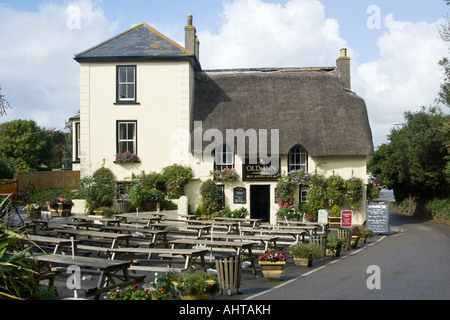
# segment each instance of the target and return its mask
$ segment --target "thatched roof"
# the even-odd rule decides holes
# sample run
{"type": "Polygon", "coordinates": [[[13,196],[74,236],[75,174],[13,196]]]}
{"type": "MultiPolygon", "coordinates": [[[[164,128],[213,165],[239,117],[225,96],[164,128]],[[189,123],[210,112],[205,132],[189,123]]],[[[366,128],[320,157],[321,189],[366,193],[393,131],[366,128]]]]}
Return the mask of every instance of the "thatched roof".
{"type": "MultiPolygon", "coordinates": [[[[203,131],[212,128],[220,129],[225,138],[226,129],[268,129],[279,129],[279,138],[280,154],[287,154],[292,147],[298,144],[303,145],[311,156],[335,156],[368,155],[373,152],[372,136],[365,102],[354,93],[341,87],[335,68],[311,68],[307,69],[293,69],[214,71],[196,73],[193,121],[202,121],[203,131]]],[[[212,142],[207,141],[203,143],[203,149],[212,142]]]]}

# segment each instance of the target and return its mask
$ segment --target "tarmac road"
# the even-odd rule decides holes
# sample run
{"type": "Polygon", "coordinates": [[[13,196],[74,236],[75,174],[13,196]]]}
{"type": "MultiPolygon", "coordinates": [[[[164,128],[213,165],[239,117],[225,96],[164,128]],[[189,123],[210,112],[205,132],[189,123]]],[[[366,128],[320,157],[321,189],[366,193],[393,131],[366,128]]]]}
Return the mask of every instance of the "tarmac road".
{"type": "Polygon", "coordinates": [[[248,300],[260,299],[265,300],[345,300],[349,299],[354,300],[450,300],[450,275],[448,267],[450,263],[450,251],[448,247],[450,236],[450,226],[429,221],[420,220],[396,215],[390,215],[391,234],[373,237],[367,244],[343,253],[340,258],[330,259],[323,264],[317,264],[300,275],[292,277],[287,277],[277,285],[244,298],[248,300]],[[375,283],[379,283],[379,288],[374,288],[375,283]],[[376,274],[380,276],[376,282],[376,274]]]}

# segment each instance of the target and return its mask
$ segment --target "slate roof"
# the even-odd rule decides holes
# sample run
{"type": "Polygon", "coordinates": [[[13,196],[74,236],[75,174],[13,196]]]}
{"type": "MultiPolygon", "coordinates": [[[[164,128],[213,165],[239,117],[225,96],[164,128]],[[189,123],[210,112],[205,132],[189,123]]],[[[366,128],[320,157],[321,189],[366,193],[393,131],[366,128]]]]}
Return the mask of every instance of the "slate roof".
{"type": "Polygon", "coordinates": [[[147,24],[142,23],[114,37],[75,55],[74,59],[78,62],[92,62],[115,61],[137,61],[161,59],[178,60],[192,60],[197,70],[200,69],[200,65],[194,54],[159,32],[147,24]]]}

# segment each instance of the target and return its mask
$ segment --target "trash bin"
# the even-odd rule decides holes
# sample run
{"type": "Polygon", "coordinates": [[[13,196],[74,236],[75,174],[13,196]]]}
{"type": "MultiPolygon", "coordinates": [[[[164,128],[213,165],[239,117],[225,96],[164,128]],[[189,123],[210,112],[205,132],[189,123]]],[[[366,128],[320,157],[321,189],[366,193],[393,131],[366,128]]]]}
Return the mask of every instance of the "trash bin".
{"type": "Polygon", "coordinates": [[[225,289],[228,290],[228,295],[231,296],[231,289],[237,289],[237,294],[240,294],[242,292],[239,292],[241,278],[242,268],[242,259],[240,255],[231,254],[233,255],[221,255],[215,256],[215,262],[221,293],[222,294],[225,289]]]}

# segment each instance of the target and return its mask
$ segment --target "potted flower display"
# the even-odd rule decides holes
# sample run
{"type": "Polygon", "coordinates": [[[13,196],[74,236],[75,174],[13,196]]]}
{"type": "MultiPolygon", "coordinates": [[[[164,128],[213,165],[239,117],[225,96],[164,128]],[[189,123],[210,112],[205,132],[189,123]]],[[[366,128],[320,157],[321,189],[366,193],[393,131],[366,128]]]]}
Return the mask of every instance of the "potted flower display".
{"type": "Polygon", "coordinates": [[[175,287],[179,295],[182,300],[208,300],[212,294],[216,294],[220,290],[218,282],[217,277],[202,270],[199,270],[194,272],[169,272],[168,275],[172,279],[171,282],[175,287]]]}
{"type": "Polygon", "coordinates": [[[74,204],[70,198],[66,198],[63,194],[58,197],[52,198],[51,200],[46,203],[49,208],[51,212],[51,216],[53,217],[55,216],[66,217],[70,216],[72,208],[74,204]]]}
{"type": "Polygon", "coordinates": [[[363,227],[359,227],[359,233],[360,237],[359,241],[364,244],[366,243],[367,239],[367,238],[375,236],[374,235],[373,230],[367,227],[361,226],[363,227]]]}
{"type": "Polygon", "coordinates": [[[287,255],[282,251],[278,251],[274,249],[275,250],[270,250],[263,254],[258,257],[258,262],[261,268],[263,274],[266,281],[279,281],[283,272],[283,268],[285,264],[287,259],[287,255]]]}
{"type": "Polygon", "coordinates": [[[298,266],[304,266],[311,267],[314,259],[322,258],[322,252],[318,244],[308,243],[310,244],[295,244],[290,246],[289,250],[290,254],[292,254],[294,258],[294,263],[298,266]]]}
{"type": "Polygon", "coordinates": [[[330,212],[328,217],[329,227],[331,229],[339,229],[341,224],[341,215],[339,207],[337,204],[334,204],[330,212]]]}
{"type": "Polygon", "coordinates": [[[132,286],[131,285],[123,289],[117,288],[110,290],[105,298],[107,300],[164,300],[171,299],[176,297],[176,293],[175,288],[168,277],[157,277],[154,282],[150,282],[143,286],[136,285],[132,286]]]}
{"type": "Polygon", "coordinates": [[[330,235],[327,240],[326,251],[326,255],[332,257],[339,257],[340,255],[341,249],[345,242],[344,240],[336,240],[333,235],[330,235]]]}
{"type": "Polygon", "coordinates": [[[24,211],[28,214],[30,219],[35,220],[40,219],[41,217],[41,211],[42,209],[40,205],[36,203],[31,203],[33,204],[29,204],[24,207],[24,211]]]}
{"type": "Polygon", "coordinates": [[[139,162],[139,158],[138,157],[135,153],[131,153],[130,151],[126,151],[122,153],[116,154],[114,163],[121,164],[128,164],[137,163],[139,162]]]}
{"type": "Polygon", "coordinates": [[[351,248],[356,248],[358,244],[358,242],[360,238],[360,231],[358,226],[353,226],[351,229],[351,248]]]}
{"type": "Polygon", "coordinates": [[[213,179],[215,181],[234,181],[237,177],[236,169],[234,168],[225,168],[221,170],[212,170],[210,171],[210,175],[213,179]]]}

